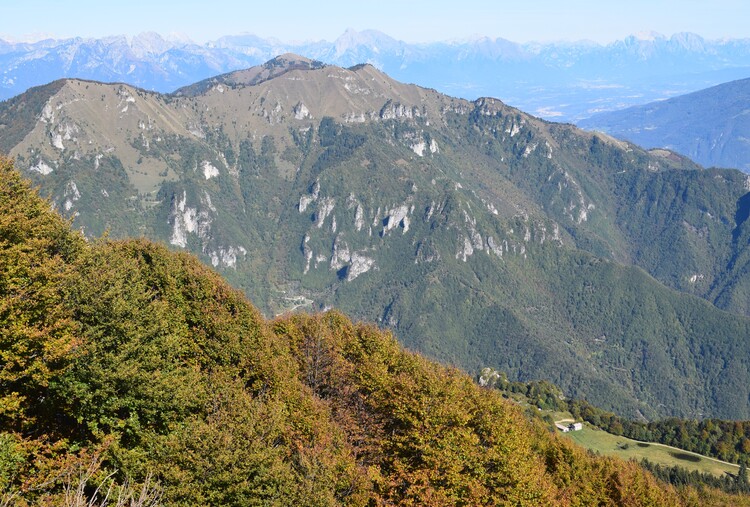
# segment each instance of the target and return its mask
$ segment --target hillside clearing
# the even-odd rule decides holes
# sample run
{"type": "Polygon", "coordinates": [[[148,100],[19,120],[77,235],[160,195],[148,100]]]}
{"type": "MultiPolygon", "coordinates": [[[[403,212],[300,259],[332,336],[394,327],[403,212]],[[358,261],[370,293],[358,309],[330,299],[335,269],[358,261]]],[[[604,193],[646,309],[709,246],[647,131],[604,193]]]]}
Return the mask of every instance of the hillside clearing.
{"type": "Polygon", "coordinates": [[[582,430],[562,434],[581,446],[604,455],[617,456],[623,459],[633,459],[637,460],[646,459],[653,463],[665,466],[679,466],[691,471],[695,471],[721,476],[726,473],[735,474],[739,470],[739,466],[662,444],[641,442],[624,437],[614,435],[585,424],[582,430]]]}

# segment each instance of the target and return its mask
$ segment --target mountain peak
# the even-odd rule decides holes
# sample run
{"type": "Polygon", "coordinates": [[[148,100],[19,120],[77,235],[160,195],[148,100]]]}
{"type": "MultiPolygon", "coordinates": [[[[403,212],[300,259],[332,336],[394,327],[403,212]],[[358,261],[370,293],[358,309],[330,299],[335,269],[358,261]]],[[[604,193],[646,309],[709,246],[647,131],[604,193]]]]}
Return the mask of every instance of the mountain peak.
{"type": "Polygon", "coordinates": [[[294,70],[314,70],[326,67],[324,63],[291,53],[284,53],[258,66],[232,72],[202,81],[175,91],[174,95],[194,95],[202,93],[217,84],[253,86],[280,76],[294,70]]]}
{"type": "Polygon", "coordinates": [[[303,56],[292,53],[285,53],[274,58],[266,62],[263,67],[268,69],[275,68],[281,68],[286,71],[300,69],[304,70],[321,68],[325,65],[323,63],[303,56]]]}
{"type": "Polygon", "coordinates": [[[268,61],[261,66],[250,69],[248,70],[255,74],[251,78],[246,84],[254,85],[270,79],[272,79],[294,70],[316,70],[326,67],[325,63],[292,53],[285,53],[274,58],[268,61]]]}
{"type": "Polygon", "coordinates": [[[130,43],[131,49],[136,56],[143,57],[158,55],[162,54],[172,48],[175,44],[165,39],[159,34],[155,32],[143,32],[133,37],[130,43]]]}
{"type": "Polygon", "coordinates": [[[690,32],[680,32],[672,35],[670,42],[692,52],[705,52],[705,40],[700,35],[690,32]]]}
{"type": "Polygon", "coordinates": [[[390,43],[395,42],[397,40],[380,31],[371,29],[360,31],[355,30],[352,28],[348,28],[345,32],[334,41],[334,45],[339,46],[349,46],[364,45],[378,41],[382,41],[390,43]]]}
{"type": "Polygon", "coordinates": [[[369,30],[357,31],[349,27],[345,32],[334,41],[332,51],[336,58],[348,53],[357,53],[363,50],[372,52],[378,55],[381,51],[388,50],[394,50],[399,47],[402,43],[386,34],[376,30],[369,30]]]}
{"type": "Polygon", "coordinates": [[[667,38],[663,34],[653,31],[641,31],[634,34],[630,37],[634,40],[648,42],[654,42],[658,40],[663,40],[667,38]]]}

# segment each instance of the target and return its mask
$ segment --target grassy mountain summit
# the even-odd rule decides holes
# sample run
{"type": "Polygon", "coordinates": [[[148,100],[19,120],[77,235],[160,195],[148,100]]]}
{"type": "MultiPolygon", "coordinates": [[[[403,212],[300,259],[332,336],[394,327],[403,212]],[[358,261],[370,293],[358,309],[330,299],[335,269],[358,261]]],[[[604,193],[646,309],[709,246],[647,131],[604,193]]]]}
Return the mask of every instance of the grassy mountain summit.
{"type": "Polygon", "coordinates": [[[92,238],[108,230],[111,237],[145,236],[200,255],[254,300],[266,316],[298,309],[340,308],[355,316],[395,329],[404,345],[470,372],[489,365],[507,371],[511,378],[552,380],[570,394],[628,415],[750,418],[750,376],[744,362],[749,331],[747,285],[743,272],[746,176],[736,171],[706,170],[666,150],[652,153],[615,139],[540,120],[490,98],[470,102],[395,81],[368,64],[345,69],[286,54],[258,68],[218,77],[172,95],[159,95],[123,85],[67,80],[36,89],[0,105],[0,145],[16,158],[18,168],[40,185],[55,207],[92,238]]]}
{"type": "Polygon", "coordinates": [[[494,391],[479,388],[467,375],[404,351],[391,335],[366,324],[354,324],[338,312],[264,320],[243,295],[191,256],[142,240],[84,242],[3,160],[0,164],[0,324],[3,359],[0,381],[0,491],[3,503],[16,505],[75,504],[102,505],[106,490],[126,503],[158,505],[378,505],[407,504],[620,505],[742,505],[746,498],[665,486],[635,464],[591,455],[522,417],[520,409],[494,391]]]}

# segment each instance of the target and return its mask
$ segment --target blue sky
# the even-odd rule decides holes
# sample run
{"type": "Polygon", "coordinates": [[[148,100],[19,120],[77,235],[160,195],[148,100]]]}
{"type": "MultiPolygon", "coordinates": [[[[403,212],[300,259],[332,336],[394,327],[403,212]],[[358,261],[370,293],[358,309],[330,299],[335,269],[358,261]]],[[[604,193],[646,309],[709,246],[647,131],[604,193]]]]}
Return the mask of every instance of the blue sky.
{"type": "Polygon", "coordinates": [[[684,31],[694,32],[710,39],[728,37],[750,37],[750,3],[746,0],[511,0],[401,0],[333,1],[251,0],[180,1],[134,0],[116,3],[99,0],[0,0],[0,35],[18,38],[31,34],[95,37],[123,34],[132,36],[144,31],[155,31],[163,34],[182,33],[198,43],[213,40],[223,35],[251,33],[264,37],[275,37],[283,41],[335,39],[348,28],[359,30],[374,28],[406,42],[425,42],[483,35],[504,38],[517,42],[590,39],[599,42],[608,42],[637,32],[654,31],[668,35],[684,31]]]}

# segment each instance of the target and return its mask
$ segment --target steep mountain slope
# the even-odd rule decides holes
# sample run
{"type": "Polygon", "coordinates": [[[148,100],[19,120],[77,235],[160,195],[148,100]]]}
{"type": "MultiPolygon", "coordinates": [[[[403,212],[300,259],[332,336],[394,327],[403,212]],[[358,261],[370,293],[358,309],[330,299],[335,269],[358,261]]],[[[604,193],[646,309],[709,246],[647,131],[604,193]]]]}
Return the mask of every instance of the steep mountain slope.
{"type": "Polygon", "coordinates": [[[706,166],[731,167],[750,173],[750,113],[747,105],[750,100],[750,78],[723,84],[663,101],[633,107],[619,111],[598,114],[577,123],[580,127],[592,130],[599,130],[646,147],[665,148],[679,152],[706,166]]]}
{"type": "Polygon", "coordinates": [[[675,489],[660,483],[634,463],[591,455],[549,432],[539,421],[525,420],[519,407],[492,390],[479,388],[467,375],[404,351],[390,335],[368,325],[354,324],[337,312],[264,321],[242,295],[193,258],[141,240],[86,243],[1,160],[0,171],[0,341],[3,345],[3,366],[0,378],[0,500],[13,505],[107,504],[106,498],[133,505],[481,505],[748,505],[748,498],[709,490],[675,489]]]}
{"type": "MultiPolygon", "coordinates": [[[[706,171],[669,152],[649,153],[629,144],[536,119],[490,98],[470,102],[395,81],[368,65],[342,69],[286,54],[260,67],[222,76],[168,97],[128,87],[80,81],[61,81],[4,103],[0,109],[0,141],[52,199],[55,206],[92,237],[107,231],[114,237],[144,235],[196,253],[254,299],[266,314],[335,307],[395,329],[405,345],[472,372],[487,365],[504,369],[515,379],[549,378],[570,393],[626,414],[750,417],[750,376],[744,362],[750,319],[726,313],[700,299],[668,289],[636,267],[640,265],[669,286],[706,297],[725,281],[726,265],[746,251],[739,234],[744,219],[736,212],[746,193],[747,177],[738,172],[706,171]]],[[[746,313],[742,273],[725,284],[728,307],[746,313]]]]}

